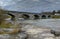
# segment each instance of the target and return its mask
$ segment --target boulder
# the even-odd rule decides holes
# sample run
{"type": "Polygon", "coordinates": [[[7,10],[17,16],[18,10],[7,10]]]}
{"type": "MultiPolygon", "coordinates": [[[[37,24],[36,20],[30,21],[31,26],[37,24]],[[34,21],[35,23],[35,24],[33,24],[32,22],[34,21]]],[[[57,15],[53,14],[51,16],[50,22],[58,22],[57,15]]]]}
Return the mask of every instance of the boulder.
{"type": "Polygon", "coordinates": [[[8,38],[12,37],[7,34],[1,34],[0,37],[0,39],[10,39],[8,38]]]}
{"type": "Polygon", "coordinates": [[[51,30],[51,34],[55,34],[53,35],[58,37],[59,35],[60,37],[60,31],[51,30]]]}

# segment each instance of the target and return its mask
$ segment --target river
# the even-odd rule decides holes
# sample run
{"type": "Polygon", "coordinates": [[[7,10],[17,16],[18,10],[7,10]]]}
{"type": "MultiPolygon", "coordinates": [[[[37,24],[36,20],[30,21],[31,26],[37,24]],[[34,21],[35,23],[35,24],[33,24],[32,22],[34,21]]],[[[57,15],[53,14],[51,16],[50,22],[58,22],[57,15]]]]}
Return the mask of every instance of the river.
{"type": "Polygon", "coordinates": [[[56,30],[60,30],[60,19],[40,19],[38,20],[29,20],[19,21],[17,22],[29,23],[34,25],[37,26],[48,28],[56,30]]]}

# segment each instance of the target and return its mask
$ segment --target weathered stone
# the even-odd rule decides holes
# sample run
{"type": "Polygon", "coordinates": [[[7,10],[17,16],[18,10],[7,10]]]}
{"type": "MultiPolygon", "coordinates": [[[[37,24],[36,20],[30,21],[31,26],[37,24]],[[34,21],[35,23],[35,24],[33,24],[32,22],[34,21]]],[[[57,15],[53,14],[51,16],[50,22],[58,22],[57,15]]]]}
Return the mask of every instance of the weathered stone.
{"type": "Polygon", "coordinates": [[[18,39],[27,39],[28,38],[28,34],[21,32],[23,33],[21,33],[17,35],[18,39]]]}
{"type": "Polygon", "coordinates": [[[1,36],[0,34],[0,39],[10,39],[8,38],[12,37],[7,34],[2,34],[1,36]]]}
{"type": "Polygon", "coordinates": [[[0,35],[0,39],[27,39],[28,37],[28,35],[26,33],[22,32],[20,33],[12,35],[14,34],[2,34],[0,35]]]}
{"type": "Polygon", "coordinates": [[[51,30],[51,33],[55,35],[56,36],[60,36],[60,31],[51,30]]]}
{"type": "Polygon", "coordinates": [[[20,12],[16,11],[18,12],[14,11],[6,11],[9,13],[7,14],[11,16],[11,19],[14,19],[12,20],[20,18],[29,19],[36,19],[47,18],[45,19],[49,18],[53,18],[50,16],[54,14],[50,12],[46,12],[38,13],[34,13],[24,12],[20,12]],[[14,12],[14,13],[13,14],[13,12],[14,12]],[[43,17],[43,15],[44,15],[44,16],[43,17]]]}

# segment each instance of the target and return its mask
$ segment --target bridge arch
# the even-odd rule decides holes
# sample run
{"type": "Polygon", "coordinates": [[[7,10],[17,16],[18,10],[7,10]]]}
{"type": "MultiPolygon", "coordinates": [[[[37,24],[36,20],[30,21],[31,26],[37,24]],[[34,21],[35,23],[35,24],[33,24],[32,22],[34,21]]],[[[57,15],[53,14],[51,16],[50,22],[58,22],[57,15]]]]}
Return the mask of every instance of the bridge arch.
{"type": "Polygon", "coordinates": [[[42,19],[46,19],[46,15],[42,15],[42,19]]]}
{"type": "Polygon", "coordinates": [[[7,14],[11,16],[11,20],[15,20],[15,16],[12,14],[9,13],[7,14]]]}
{"type": "Polygon", "coordinates": [[[51,15],[48,15],[48,18],[51,18],[51,15]]]}
{"type": "Polygon", "coordinates": [[[26,14],[24,14],[21,16],[25,19],[29,19],[30,16],[26,14]]]}
{"type": "Polygon", "coordinates": [[[34,19],[39,19],[39,16],[38,15],[34,15],[34,19]]]}

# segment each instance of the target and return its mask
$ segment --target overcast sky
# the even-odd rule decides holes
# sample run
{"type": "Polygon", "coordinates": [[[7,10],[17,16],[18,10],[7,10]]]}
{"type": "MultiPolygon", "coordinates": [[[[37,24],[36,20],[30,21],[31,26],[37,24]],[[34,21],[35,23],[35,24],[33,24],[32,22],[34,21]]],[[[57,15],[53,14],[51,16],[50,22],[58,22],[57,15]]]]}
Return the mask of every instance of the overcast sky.
{"type": "Polygon", "coordinates": [[[15,11],[19,11],[30,12],[36,12],[49,11],[56,10],[60,10],[60,0],[0,0],[0,5],[3,9],[15,11]]]}

